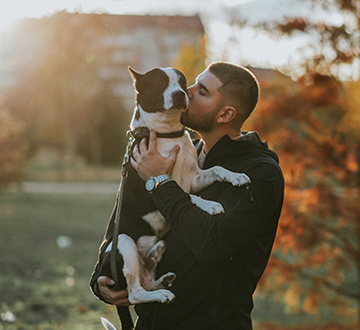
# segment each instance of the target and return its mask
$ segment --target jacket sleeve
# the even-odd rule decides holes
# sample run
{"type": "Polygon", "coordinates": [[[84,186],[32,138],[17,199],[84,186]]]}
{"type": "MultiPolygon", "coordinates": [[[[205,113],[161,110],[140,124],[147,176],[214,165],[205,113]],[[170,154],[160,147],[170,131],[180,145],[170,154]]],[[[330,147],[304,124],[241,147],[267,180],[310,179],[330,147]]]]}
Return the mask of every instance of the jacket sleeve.
{"type": "Polygon", "coordinates": [[[97,263],[96,263],[92,274],[89,282],[90,288],[93,294],[101,300],[106,303],[107,303],[103,298],[100,293],[99,287],[97,281],[100,276],[101,276],[100,271],[100,262],[105,249],[106,243],[107,241],[111,239],[114,228],[114,224],[119,196],[119,190],[116,197],[115,207],[114,205],[114,207],[108,223],[105,235],[99,249],[98,258],[97,263]]]}
{"type": "Polygon", "coordinates": [[[252,181],[248,189],[244,187],[234,187],[228,183],[215,183],[228,186],[222,192],[217,200],[223,205],[226,213],[211,215],[200,209],[191,202],[190,196],[181,189],[175,181],[168,182],[158,188],[154,193],[154,199],[160,211],[167,221],[171,229],[197,257],[201,262],[217,262],[229,257],[242,248],[264,230],[270,220],[277,221],[279,217],[273,216],[281,207],[283,195],[283,184],[281,172],[271,166],[253,171],[254,175],[248,174],[252,181]]]}
{"type": "Polygon", "coordinates": [[[101,300],[106,303],[106,302],[101,295],[100,292],[98,285],[97,280],[100,276],[99,271],[99,266],[98,262],[95,266],[94,270],[90,279],[90,288],[93,294],[101,300]]]}
{"type": "Polygon", "coordinates": [[[102,245],[100,246],[98,260],[95,266],[92,274],[90,280],[89,284],[91,292],[98,298],[102,301],[108,304],[110,304],[106,301],[105,301],[100,292],[98,283],[97,281],[100,276],[101,276],[100,271],[100,262],[102,251],[102,247],[105,242],[105,240],[104,240],[102,245]]]}

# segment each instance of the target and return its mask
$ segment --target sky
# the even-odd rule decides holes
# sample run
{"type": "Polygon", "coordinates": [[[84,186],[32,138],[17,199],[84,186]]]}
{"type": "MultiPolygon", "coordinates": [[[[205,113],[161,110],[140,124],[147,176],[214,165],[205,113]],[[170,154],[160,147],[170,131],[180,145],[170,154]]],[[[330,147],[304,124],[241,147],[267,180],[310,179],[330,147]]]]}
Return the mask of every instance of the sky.
{"type": "Polygon", "coordinates": [[[227,54],[228,59],[245,65],[249,64],[261,67],[280,67],[289,61],[296,60],[298,56],[297,48],[306,42],[306,38],[285,39],[274,39],[269,37],[264,33],[256,33],[250,29],[244,29],[238,36],[237,43],[229,47],[228,41],[233,32],[227,23],[229,12],[238,12],[239,16],[253,23],[263,20],[269,21],[279,19],[283,16],[292,16],[304,13],[309,14],[309,9],[303,2],[300,6],[298,0],[174,0],[39,0],[1,0],[0,23],[0,31],[12,28],[14,21],[26,17],[40,18],[46,15],[50,15],[57,11],[66,10],[70,12],[78,11],[86,13],[95,12],[104,12],[114,14],[193,15],[199,13],[211,42],[209,46],[209,60],[216,60],[219,55],[227,54]]]}

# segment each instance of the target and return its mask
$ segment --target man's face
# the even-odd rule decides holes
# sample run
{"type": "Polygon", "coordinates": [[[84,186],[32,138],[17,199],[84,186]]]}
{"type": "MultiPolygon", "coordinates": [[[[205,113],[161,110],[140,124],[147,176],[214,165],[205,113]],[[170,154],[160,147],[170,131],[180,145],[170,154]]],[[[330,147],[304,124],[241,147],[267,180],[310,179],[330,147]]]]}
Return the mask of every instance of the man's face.
{"type": "Polygon", "coordinates": [[[222,84],[220,80],[207,69],[196,78],[196,83],[188,88],[189,102],[188,110],[182,114],[181,120],[182,124],[200,133],[205,132],[210,132],[212,129],[218,113],[221,107],[219,103],[221,95],[218,89],[222,84]]]}

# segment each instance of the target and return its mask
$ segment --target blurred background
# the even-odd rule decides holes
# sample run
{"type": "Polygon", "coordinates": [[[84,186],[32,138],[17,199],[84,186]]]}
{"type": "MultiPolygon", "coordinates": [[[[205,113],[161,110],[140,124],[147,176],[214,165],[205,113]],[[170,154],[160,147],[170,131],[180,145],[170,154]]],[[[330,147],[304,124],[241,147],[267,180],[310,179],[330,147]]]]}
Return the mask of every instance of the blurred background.
{"type": "Polygon", "coordinates": [[[32,2],[21,0],[2,0],[0,18],[0,329],[101,329],[100,316],[105,316],[118,326],[115,310],[94,298],[88,288],[88,283],[114,202],[121,171],[121,163],[126,143],[125,135],[134,108],[134,94],[128,66],[142,72],[158,66],[174,66],[186,74],[190,86],[197,76],[211,61],[226,60],[248,67],[257,76],[261,86],[261,99],[255,112],[243,129],[257,131],[279,155],[286,182],[286,197],[272,258],[255,295],[254,330],[311,330],[360,329],[360,208],[359,195],[360,173],[360,0],[184,0],[180,1],[110,0],[47,0],[32,2]]]}

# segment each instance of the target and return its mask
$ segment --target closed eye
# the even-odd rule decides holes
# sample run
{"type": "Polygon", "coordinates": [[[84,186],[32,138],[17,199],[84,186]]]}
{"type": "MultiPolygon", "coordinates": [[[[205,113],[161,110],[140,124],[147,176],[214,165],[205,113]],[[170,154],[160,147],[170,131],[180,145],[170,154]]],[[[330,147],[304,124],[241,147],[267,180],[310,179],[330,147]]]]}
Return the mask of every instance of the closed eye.
{"type": "Polygon", "coordinates": [[[200,95],[204,95],[204,96],[211,93],[209,91],[203,84],[199,83],[199,91],[200,95]]]}

